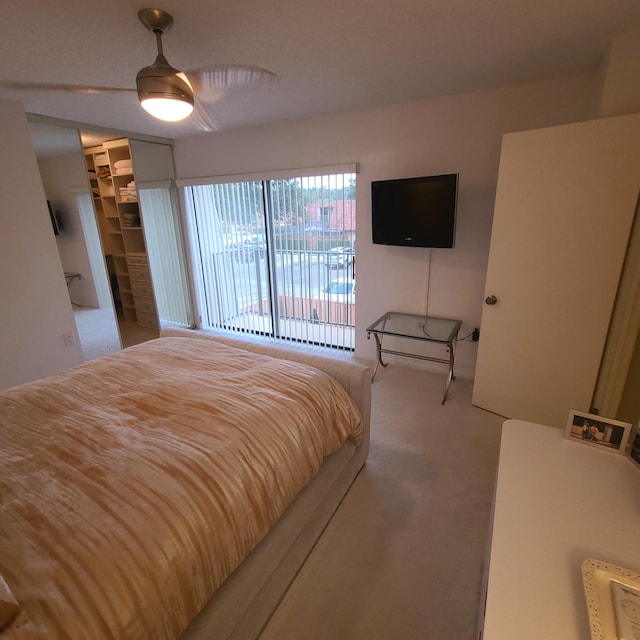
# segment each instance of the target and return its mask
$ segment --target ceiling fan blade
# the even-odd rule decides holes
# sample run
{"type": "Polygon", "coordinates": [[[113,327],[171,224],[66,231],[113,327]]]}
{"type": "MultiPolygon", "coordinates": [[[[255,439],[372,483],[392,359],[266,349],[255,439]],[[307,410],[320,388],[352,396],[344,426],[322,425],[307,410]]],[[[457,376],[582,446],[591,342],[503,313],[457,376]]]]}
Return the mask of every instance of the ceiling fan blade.
{"type": "Polygon", "coordinates": [[[75,93],[86,93],[90,94],[103,93],[118,93],[136,91],[132,88],[108,87],[47,83],[17,82],[8,81],[6,82],[0,82],[0,88],[13,90],[60,91],[75,93]]]}
{"type": "Polygon", "coordinates": [[[216,119],[204,103],[200,100],[198,96],[194,96],[194,109],[190,117],[190,118],[200,130],[210,132],[218,130],[219,126],[216,119]]]}
{"type": "Polygon", "coordinates": [[[263,68],[255,66],[231,65],[226,65],[199,69],[185,72],[191,83],[195,93],[208,102],[213,101],[221,96],[228,89],[257,84],[263,82],[274,80],[277,75],[263,68]]]}

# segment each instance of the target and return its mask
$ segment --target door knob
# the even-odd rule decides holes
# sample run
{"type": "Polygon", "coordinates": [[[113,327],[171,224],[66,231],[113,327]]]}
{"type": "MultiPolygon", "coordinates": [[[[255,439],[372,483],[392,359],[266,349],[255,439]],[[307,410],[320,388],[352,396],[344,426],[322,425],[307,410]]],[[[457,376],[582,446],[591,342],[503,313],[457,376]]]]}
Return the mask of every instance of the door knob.
{"type": "Polygon", "coordinates": [[[485,298],[485,303],[488,305],[495,305],[497,302],[497,297],[493,295],[490,295],[485,298]]]}

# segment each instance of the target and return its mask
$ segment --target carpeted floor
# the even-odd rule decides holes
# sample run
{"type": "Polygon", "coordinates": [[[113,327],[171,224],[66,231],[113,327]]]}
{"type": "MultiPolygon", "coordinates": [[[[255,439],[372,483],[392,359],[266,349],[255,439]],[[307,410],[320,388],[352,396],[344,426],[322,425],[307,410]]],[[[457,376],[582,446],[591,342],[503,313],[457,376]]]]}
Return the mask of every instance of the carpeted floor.
{"type": "Polygon", "coordinates": [[[440,404],[445,374],[392,365],[379,373],[373,386],[371,450],[366,464],[261,636],[261,640],[297,639],[314,640],[472,640],[475,635],[481,577],[503,418],[471,406],[472,380],[457,379],[452,385],[446,405],[440,404]]]}
{"type": "Polygon", "coordinates": [[[121,350],[120,340],[114,315],[112,309],[74,308],[74,317],[85,361],[86,361],[121,350]]]}
{"type": "Polygon", "coordinates": [[[113,311],[109,309],[74,307],[74,317],[85,362],[86,361],[121,350],[121,341],[123,348],[157,337],[156,333],[141,328],[134,322],[116,322],[113,311]]]}

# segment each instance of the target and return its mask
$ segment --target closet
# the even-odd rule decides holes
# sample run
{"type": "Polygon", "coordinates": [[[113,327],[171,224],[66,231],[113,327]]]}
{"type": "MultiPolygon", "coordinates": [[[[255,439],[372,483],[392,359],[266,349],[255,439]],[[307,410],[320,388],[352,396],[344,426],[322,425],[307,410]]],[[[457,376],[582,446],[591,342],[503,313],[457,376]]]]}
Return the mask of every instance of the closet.
{"type": "Polygon", "coordinates": [[[128,139],[122,138],[84,149],[100,236],[110,281],[116,313],[121,330],[124,323],[157,333],[159,329],[158,315],[154,295],[139,203],[130,144],[128,139]]]}

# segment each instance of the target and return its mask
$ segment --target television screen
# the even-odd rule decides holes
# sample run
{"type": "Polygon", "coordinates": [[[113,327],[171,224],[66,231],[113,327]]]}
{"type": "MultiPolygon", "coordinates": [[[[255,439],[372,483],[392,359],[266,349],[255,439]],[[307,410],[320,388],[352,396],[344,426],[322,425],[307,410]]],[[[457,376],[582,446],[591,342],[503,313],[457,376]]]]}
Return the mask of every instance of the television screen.
{"type": "Polygon", "coordinates": [[[54,211],[50,201],[47,201],[48,208],[51,221],[53,229],[55,235],[59,235],[63,228],[62,220],[59,212],[54,211]]]}
{"type": "Polygon", "coordinates": [[[378,181],[371,182],[373,242],[377,244],[437,248],[454,248],[458,174],[445,175],[378,181]]]}

